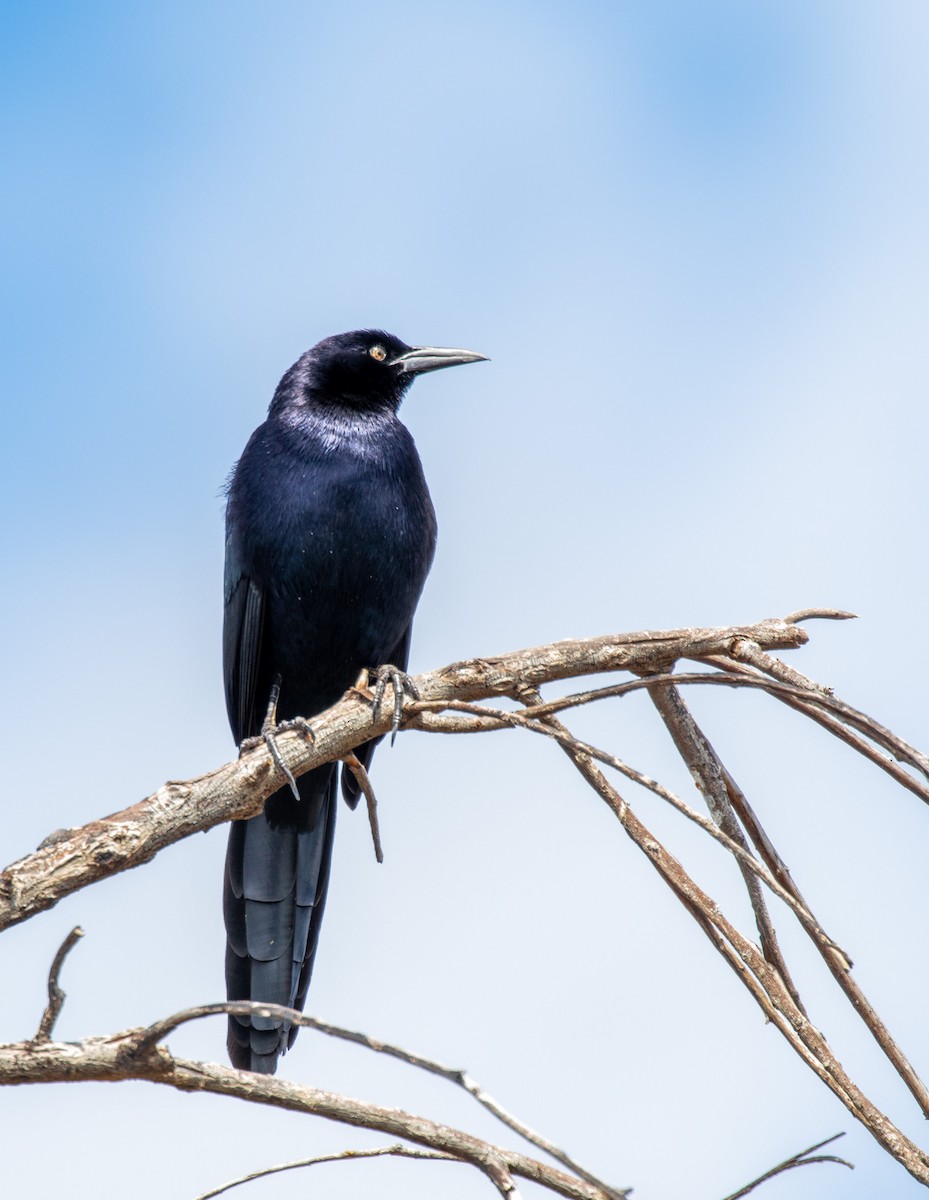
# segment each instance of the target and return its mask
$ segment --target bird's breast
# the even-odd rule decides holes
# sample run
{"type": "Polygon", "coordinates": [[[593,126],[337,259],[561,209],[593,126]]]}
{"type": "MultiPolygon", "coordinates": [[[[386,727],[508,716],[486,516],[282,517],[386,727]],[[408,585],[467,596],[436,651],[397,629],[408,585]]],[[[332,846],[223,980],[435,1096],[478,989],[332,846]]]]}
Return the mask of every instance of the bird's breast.
{"type": "Polygon", "coordinates": [[[343,444],[335,450],[316,445],[311,453],[273,453],[253,456],[241,462],[229,497],[243,531],[244,571],[263,589],[268,603],[267,628],[269,658],[294,689],[294,680],[313,680],[313,693],[298,697],[301,705],[331,703],[352,682],[360,668],[387,662],[407,632],[433,557],[436,532],[435,516],[419,460],[409,434],[386,440],[378,455],[343,444]]]}

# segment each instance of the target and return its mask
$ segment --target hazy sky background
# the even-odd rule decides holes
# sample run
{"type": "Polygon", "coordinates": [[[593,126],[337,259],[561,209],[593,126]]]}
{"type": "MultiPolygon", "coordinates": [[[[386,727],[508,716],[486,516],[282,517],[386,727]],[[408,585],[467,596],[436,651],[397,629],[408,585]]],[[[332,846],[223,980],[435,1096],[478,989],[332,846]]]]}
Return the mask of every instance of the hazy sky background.
{"type": "MultiPolygon", "coordinates": [[[[817,604],[855,609],[859,622],[810,626],[814,644],[790,660],[925,749],[927,352],[929,13],[920,0],[725,2],[386,4],[5,4],[2,16],[2,458],[3,862],[25,855],[55,827],[78,825],[231,757],[220,675],[222,484],[285,368],[323,335],[377,325],[411,342],[472,346],[494,361],[418,381],[403,408],[423,458],[440,520],[439,554],[415,624],[413,669],[588,633],[750,621],[817,604]]],[[[766,1185],[766,1200],[917,1196],[918,1191],[795,1057],[556,748],[515,733],[469,740],[406,734],[374,764],[387,863],[375,865],[364,817],[343,811],[309,1012],[469,1069],[502,1103],[638,1199],[723,1196],[784,1157],[841,1129],[856,1171],[815,1166],[766,1185]]],[[[854,957],[858,979],[925,1077],[926,810],[825,734],[760,696],[704,690],[691,701],[829,931],[854,957]]],[[[248,1169],[386,1139],[221,1100],[126,1084],[13,1089],[0,1096],[0,1182],[8,1195],[186,1199],[248,1169]]],[[[29,1037],[40,1019],[49,960],[72,924],[88,932],[65,968],[61,1038],[103,1034],[222,996],[221,830],[172,848],[147,867],[82,892],[0,939],[0,1041],[29,1037]]],[[[281,1067],[283,1076],[428,1114],[513,1146],[517,1140],[446,1086],[304,1031],[281,1067]]],[[[484,1196],[490,1185],[463,1167],[383,1161],[317,1168],[250,1186],[250,1197],[484,1196]]],[[[925,1123],[800,938],[784,925],[812,1018],[875,1101],[925,1143],[925,1123]]],[[[688,782],[644,696],[574,719],[577,729],[687,795],[688,782]]],[[[731,866],[652,798],[629,793],[643,818],[750,929],[731,866]]],[[[172,1035],[176,1052],[225,1061],[220,1019],[172,1035]]]]}

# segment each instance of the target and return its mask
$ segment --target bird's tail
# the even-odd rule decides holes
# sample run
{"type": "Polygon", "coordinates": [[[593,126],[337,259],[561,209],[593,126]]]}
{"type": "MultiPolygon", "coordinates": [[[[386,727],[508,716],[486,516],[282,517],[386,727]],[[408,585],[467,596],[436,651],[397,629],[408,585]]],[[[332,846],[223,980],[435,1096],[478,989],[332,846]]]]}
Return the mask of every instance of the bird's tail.
{"type": "MultiPolygon", "coordinates": [[[[224,912],[227,935],[226,978],[228,999],[273,1003],[302,1010],[310,980],[327,891],[337,803],[337,771],[333,763],[299,778],[300,804],[284,789],[269,799],[262,815],[231,825],[224,880],[224,912]]],[[[270,1074],[275,1072],[278,1056],[293,1044],[298,1028],[273,1018],[229,1016],[227,1043],[230,1059],[236,1068],[270,1074]]]]}

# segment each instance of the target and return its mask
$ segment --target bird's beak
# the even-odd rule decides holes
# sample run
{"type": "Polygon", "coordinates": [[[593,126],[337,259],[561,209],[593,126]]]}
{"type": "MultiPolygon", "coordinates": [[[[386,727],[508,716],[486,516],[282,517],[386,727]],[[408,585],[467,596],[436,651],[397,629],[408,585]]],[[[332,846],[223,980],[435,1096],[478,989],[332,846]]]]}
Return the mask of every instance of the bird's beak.
{"type": "Polygon", "coordinates": [[[416,347],[392,360],[391,365],[399,367],[404,374],[418,374],[456,365],[479,361],[487,361],[487,356],[465,349],[428,347],[416,347]]]}

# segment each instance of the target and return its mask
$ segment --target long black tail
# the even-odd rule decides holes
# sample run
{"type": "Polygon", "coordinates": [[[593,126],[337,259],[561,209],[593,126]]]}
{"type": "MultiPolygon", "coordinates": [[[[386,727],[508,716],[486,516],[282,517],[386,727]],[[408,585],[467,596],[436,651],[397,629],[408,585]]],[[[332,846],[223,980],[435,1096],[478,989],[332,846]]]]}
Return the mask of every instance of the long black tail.
{"type": "MultiPolygon", "coordinates": [[[[303,1010],[310,979],[327,892],[337,803],[337,768],[331,764],[304,775],[297,781],[301,797],[299,805],[286,788],[269,798],[263,814],[231,825],[224,880],[224,912],[227,935],[226,978],[228,999],[274,1003],[303,1010]]],[[[279,1020],[230,1016],[226,1046],[234,1067],[273,1075],[279,1057],[295,1040],[297,1028],[279,1020]]]]}

